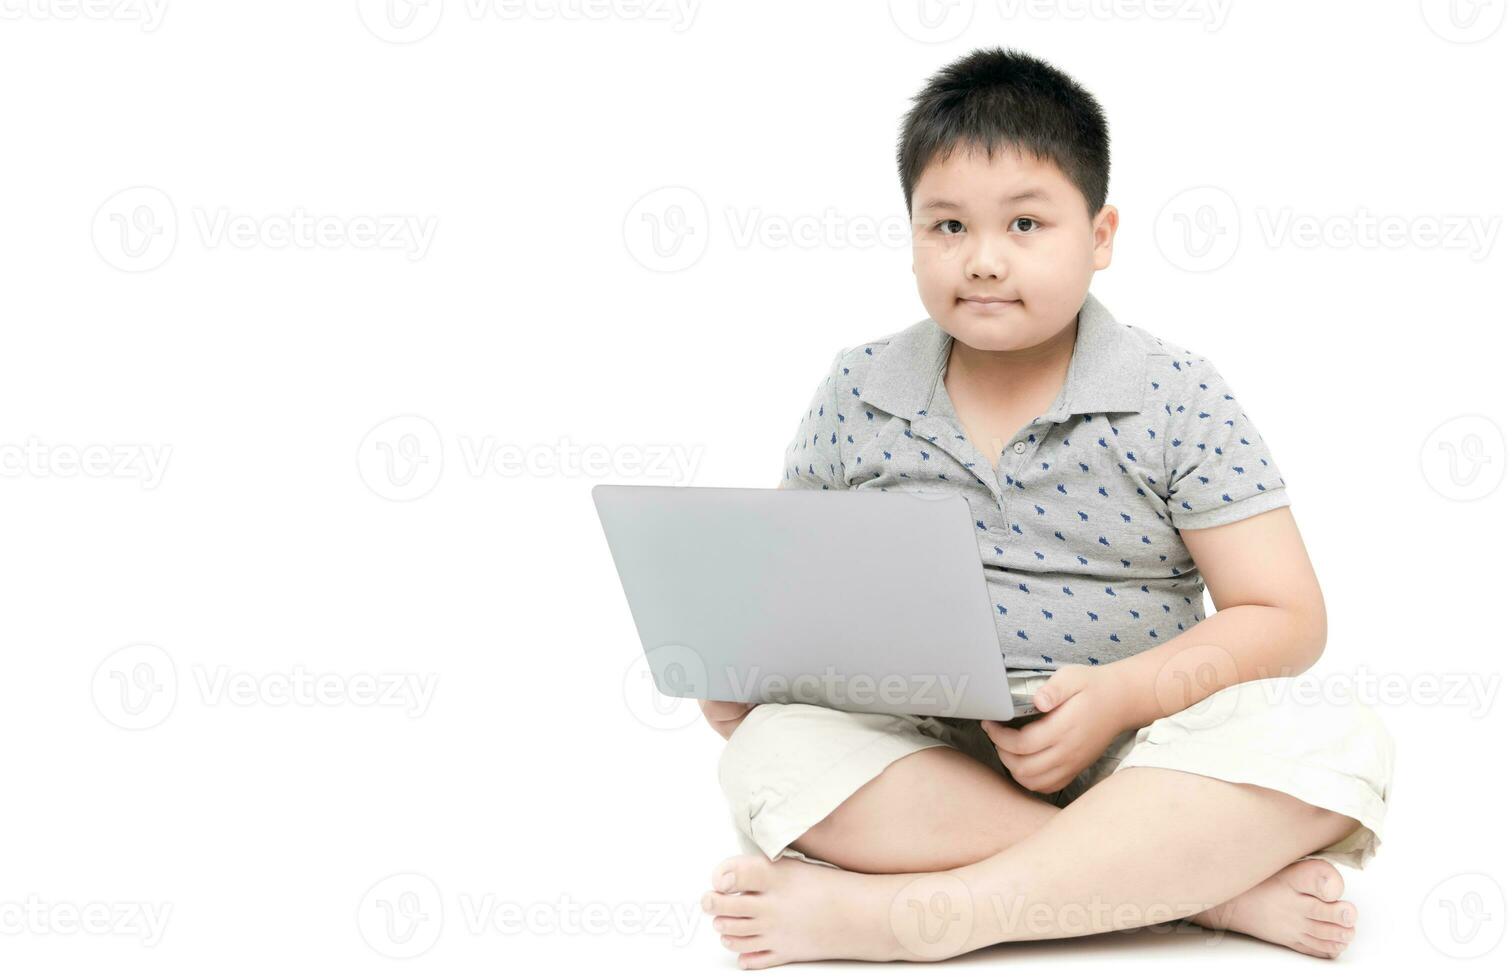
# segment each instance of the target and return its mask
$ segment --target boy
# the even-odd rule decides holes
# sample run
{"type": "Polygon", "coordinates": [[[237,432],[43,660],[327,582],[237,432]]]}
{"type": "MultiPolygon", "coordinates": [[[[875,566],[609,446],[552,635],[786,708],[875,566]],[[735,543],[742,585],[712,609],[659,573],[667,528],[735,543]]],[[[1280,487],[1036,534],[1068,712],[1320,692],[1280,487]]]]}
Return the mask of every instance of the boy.
{"type": "Polygon", "coordinates": [[[1107,126],[1097,101],[1061,71],[1018,52],[979,49],[936,74],[903,123],[897,159],[914,234],[914,270],[929,320],[836,354],[788,453],[782,488],[895,491],[958,489],[970,504],[1010,680],[1042,713],[1005,723],[844,712],[805,704],[703,703],[709,722],[727,739],[719,774],[745,853],[718,864],[702,904],[743,969],[814,959],[938,960],[999,942],[1090,934],[1187,918],[1203,926],[1244,932],[1312,956],[1336,957],[1352,938],[1356,912],[1329,857],[1361,869],[1378,847],[1394,751],[1390,735],[1367,705],[1302,699],[1286,682],[1318,660],[1327,635],[1324,603],[1274,460],[1212,362],[1117,320],[1087,291],[1093,272],[1109,266],[1119,214],[1105,203],[1109,165],[1107,126]],[[1204,582],[1219,612],[1203,617],[1204,582]]]}

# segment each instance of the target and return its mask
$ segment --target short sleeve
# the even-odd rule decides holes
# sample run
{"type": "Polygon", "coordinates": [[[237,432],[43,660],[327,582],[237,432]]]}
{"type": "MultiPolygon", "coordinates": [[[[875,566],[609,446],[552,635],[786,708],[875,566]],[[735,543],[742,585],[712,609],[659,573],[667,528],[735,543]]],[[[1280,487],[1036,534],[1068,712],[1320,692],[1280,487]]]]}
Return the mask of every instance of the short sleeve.
{"type": "Polygon", "coordinates": [[[815,391],[809,406],[785,455],[785,467],[780,489],[847,489],[840,447],[842,418],[838,411],[837,380],[844,348],[832,359],[826,375],[815,391]]]}
{"type": "Polygon", "coordinates": [[[1166,382],[1173,393],[1164,406],[1170,418],[1165,456],[1168,470],[1168,501],[1171,520],[1176,529],[1200,529],[1231,523],[1290,504],[1285,483],[1267,445],[1214,364],[1206,359],[1173,363],[1166,382]]]}

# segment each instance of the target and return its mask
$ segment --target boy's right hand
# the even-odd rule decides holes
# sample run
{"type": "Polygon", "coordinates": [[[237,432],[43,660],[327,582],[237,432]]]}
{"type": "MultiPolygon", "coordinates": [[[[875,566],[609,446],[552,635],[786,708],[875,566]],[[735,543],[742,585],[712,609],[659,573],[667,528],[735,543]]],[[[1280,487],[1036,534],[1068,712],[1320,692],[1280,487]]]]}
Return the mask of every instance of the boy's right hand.
{"type": "Polygon", "coordinates": [[[720,701],[699,699],[699,705],[707,721],[721,736],[727,740],[755,705],[749,703],[730,701],[720,701]]]}

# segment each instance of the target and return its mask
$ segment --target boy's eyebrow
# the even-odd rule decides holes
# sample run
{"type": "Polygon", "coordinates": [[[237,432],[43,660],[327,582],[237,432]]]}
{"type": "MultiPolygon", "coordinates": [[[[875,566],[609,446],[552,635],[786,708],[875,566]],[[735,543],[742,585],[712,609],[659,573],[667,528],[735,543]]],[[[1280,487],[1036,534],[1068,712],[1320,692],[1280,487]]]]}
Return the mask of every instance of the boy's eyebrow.
{"type": "MultiPolygon", "coordinates": [[[[1048,193],[1040,188],[1030,188],[1015,194],[1007,195],[1000,199],[999,205],[1007,205],[1029,200],[1036,200],[1048,203],[1052,200],[1048,193]]],[[[920,210],[954,209],[959,210],[962,206],[956,202],[945,199],[937,198],[927,201],[920,210]]]]}

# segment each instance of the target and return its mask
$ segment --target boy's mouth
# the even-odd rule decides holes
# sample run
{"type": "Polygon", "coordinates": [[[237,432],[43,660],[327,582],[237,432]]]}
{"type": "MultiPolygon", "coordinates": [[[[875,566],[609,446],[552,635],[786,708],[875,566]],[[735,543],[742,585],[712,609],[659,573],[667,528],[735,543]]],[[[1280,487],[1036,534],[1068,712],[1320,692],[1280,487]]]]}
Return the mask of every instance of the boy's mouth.
{"type": "Polygon", "coordinates": [[[963,307],[981,312],[994,312],[1010,308],[1020,304],[1021,300],[983,295],[972,295],[958,298],[958,301],[963,307]]]}

